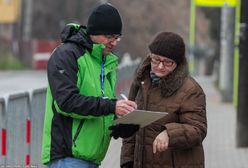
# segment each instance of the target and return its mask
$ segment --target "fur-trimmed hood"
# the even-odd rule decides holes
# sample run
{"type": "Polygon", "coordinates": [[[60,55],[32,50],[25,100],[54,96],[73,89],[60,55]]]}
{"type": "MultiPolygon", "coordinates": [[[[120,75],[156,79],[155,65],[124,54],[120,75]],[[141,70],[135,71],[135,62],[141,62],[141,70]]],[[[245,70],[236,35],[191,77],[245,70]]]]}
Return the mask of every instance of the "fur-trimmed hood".
{"type": "MultiPolygon", "coordinates": [[[[158,81],[158,86],[160,87],[162,96],[164,97],[168,97],[170,96],[182,86],[184,80],[188,75],[187,63],[185,60],[185,62],[177,66],[173,72],[166,76],[162,78],[158,81]]],[[[141,83],[146,77],[150,77],[151,66],[150,63],[151,60],[149,56],[140,64],[140,65],[137,70],[137,74],[136,79],[138,83],[141,83]]]]}

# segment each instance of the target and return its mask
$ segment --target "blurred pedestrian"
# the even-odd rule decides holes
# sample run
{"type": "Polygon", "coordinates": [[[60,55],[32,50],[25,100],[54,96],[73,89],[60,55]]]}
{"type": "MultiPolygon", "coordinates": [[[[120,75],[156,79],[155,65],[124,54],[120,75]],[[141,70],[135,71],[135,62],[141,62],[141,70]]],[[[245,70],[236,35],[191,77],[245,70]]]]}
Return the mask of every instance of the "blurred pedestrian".
{"type": "Polygon", "coordinates": [[[95,8],[89,17],[87,27],[76,24],[68,24],[63,30],[61,34],[62,44],[55,49],[50,58],[48,64],[47,72],[49,86],[47,90],[46,105],[42,150],[42,162],[50,168],[98,168],[105,155],[109,145],[110,139],[110,132],[107,128],[111,125],[115,115],[121,116],[133,111],[137,107],[136,103],[128,100],[116,100],[115,95],[117,57],[112,52],[120,40],[122,32],[122,22],[118,10],[110,4],[104,4],[95,8]]]}
{"type": "Polygon", "coordinates": [[[129,95],[129,100],[137,101],[138,109],[154,111],[167,112],[168,115],[141,129],[132,136],[123,140],[121,152],[121,168],[204,168],[204,152],[202,144],[207,132],[206,110],[205,97],[204,92],[200,86],[187,72],[187,65],[185,55],[185,44],[182,38],[177,34],[170,32],[160,32],[149,45],[150,52],[147,58],[142,62],[137,71],[136,76],[132,84],[129,95]]]}

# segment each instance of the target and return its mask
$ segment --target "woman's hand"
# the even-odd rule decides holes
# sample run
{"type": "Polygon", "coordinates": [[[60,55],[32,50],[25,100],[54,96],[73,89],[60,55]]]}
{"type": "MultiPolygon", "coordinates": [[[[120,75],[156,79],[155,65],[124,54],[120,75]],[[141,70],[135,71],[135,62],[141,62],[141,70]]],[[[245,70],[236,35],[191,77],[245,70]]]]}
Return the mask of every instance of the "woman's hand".
{"type": "Polygon", "coordinates": [[[167,130],[165,130],[161,132],[155,139],[153,143],[153,153],[165,151],[168,147],[169,141],[169,137],[167,133],[167,130]]]}

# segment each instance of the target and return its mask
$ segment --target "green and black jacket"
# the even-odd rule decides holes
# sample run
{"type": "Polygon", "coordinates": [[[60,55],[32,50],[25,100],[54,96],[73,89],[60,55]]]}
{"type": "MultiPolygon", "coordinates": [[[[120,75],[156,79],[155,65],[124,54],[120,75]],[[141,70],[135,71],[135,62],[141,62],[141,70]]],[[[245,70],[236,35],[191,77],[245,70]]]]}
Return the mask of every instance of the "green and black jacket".
{"type": "Polygon", "coordinates": [[[105,156],[110,140],[109,132],[108,128],[112,123],[114,116],[116,102],[115,97],[116,70],[117,66],[117,57],[111,53],[106,55],[104,63],[104,95],[102,94],[100,76],[102,69],[102,50],[105,46],[101,44],[93,44],[86,32],[85,27],[74,24],[68,24],[61,33],[62,44],[55,49],[50,58],[48,64],[48,78],[49,86],[47,91],[46,104],[46,108],[43,133],[42,156],[42,162],[45,164],[51,161],[69,156],[86,160],[99,165],[105,156]]]}

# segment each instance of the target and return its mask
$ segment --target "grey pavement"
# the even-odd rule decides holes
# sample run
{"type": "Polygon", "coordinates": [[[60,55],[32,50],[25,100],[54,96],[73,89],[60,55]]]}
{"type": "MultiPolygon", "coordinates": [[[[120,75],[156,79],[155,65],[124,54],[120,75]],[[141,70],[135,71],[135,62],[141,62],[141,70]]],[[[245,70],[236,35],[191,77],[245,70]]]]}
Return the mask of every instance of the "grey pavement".
{"type": "MultiPolygon", "coordinates": [[[[206,168],[248,168],[248,148],[236,148],[236,135],[235,131],[236,127],[236,110],[231,103],[222,103],[220,95],[218,91],[214,88],[213,83],[213,77],[197,77],[196,80],[200,83],[206,94],[207,109],[208,129],[208,133],[206,138],[203,143],[205,152],[205,156],[206,168]]],[[[101,168],[119,168],[120,157],[121,139],[117,140],[112,140],[109,150],[106,157],[101,166],[101,168]]]]}

